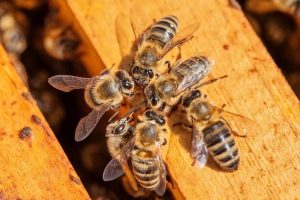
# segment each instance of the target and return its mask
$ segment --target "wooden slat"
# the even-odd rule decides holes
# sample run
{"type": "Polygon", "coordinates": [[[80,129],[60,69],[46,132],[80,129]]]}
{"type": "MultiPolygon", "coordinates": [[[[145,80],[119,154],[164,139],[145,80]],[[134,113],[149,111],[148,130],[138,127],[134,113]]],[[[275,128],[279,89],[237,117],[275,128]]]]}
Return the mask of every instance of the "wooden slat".
{"type": "Polygon", "coordinates": [[[19,77],[11,64],[5,51],[0,46],[0,61],[1,65],[0,70],[0,129],[0,200],[31,199],[90,199],[78,177],[59,144],[50,128],[27,89],[19,77]]]}
{"type": "MultiPolygon", "coordinates": [[[[169,148],[166,161],[174,184],[173,192],[177,198],[196,199],[255,199],[291,199],[300,198],[300,142],[299,138],[300,128],[300,104],[276,65],[252,29],[241,11],[230,6],[227,0],[191,0],[187,1],[173,0],[151,0],[142,1],[116,0],[112,1],[106,0],[63,0],[64,4],[74,16],[104,64],[109,67],[114,63],[120,64],[123,54],[129,54],[134,38],[130,24],[130,12],[133,6],[138,8],[139,20],[143,22],[142,27],[146,28],[153,19],[157,19],[168,14],[175,14],[180,20],[183,27],[195,21],[199,21],[200,27],[194,39],[182,46],[183,59],[192,55],[203,54],[207,55],[217,62],[209,77],[215,77],[227,74],[228,78],[219,82],[203,88],[213,103],[217,105],[226,104],[226,109],[246,116],[254,120],[259,124],[260,128],[253,127],[254,135],[250,135],[246,138],[235,138],[241,153],[241,161],[239,170],[233,173],[226,173],[218,169],[215,164],[211,162],[204,169],[200,170],[191,166],[192,161],[189,155],[191,134],[182,130],[173,130],[169,144],[169,148]]],[[[182,118],[182,114],[178,113],[175,118],[182,118]]],[[[241,128],[236,122],[237,129],[241,128]]],[[[88,71],[98,71],[94,69],[88,71]]]]}

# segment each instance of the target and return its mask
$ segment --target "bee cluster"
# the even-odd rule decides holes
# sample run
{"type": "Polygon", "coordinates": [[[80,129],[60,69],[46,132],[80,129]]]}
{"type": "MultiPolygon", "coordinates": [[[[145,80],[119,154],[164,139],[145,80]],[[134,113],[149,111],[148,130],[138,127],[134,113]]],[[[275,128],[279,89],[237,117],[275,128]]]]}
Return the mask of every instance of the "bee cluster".
{"type": "Polygon", "coordinates": [[[116,120],[117,112],[108,120],[109,123],[106,128],[106,143],[112,159],[107,165],[103,173],[103,181],[110,181],[120,177],[128,169],[141,189],[155,191],[157,195],[161,196],[166,192],[167,174],[166,167],[162,157],[161,148],[168,143],[166,135],[168,117],[179,108],[185,113],[188,123],[178,122],[172,126],[182,125],[190,129],[193,136],[190,154],[196,165],[201,167],[205,166],[209,154],[223,170],[234,171],[238,169],[239,163],[239,151],[232,135],[233,133],[227,121],[219,114],[223,113],[230,116],[247,119],[243,116],[226,111],[208,102],[206,96],[202,94],[199,88],[225,77],[227,75],[204,82],[200,81],[210,72],[215,62],[208,57],[197,55],[182,61],[178,59],[173,65],[165,59],[165,55],[174,48],[190,40],[198,28],[196,24],[189,26],[183,30],[184,34],[180,34],[179,21],[177,17],[170,15],[155,22],[141,34],[137,33],[137,48],[132,65],[128,71],[120,68],[116,71],[105,70],[95,77],[89,78],[67,75],[57,75],[49,78],[49,84],[60,91],[69,92],[76,89],[83,89],[85,101],[92,110],[89,114],[80,120],[75,131],[75,141],[81,141],[88,137],[104,114],[110,110],[118,110],[123,102],[125,98],[136,102],[135,97],[137,93],[142,93],[142,100],[124,115],[116,120]],[[139,112],[142,107],[146,108],[144,112],[139,112]]]}
{"type": "MultiPolygon", "coordinates": [[[[112,109],[116,113],[109,119],[106,128],[105,141],[101,141],[107,148],[112,158],[105,168],[103,174],[103,181],[110,181],[116,179],[125,173],[130,178],[122,180],[126,185],[130,185],[141,193],[131,192],[135,196],[149,195],[153,190],[159,197],[165,193],[168,173],[162,149],[167,148],[169,128],[178,126],[188,129],[192,134],[190,153],[194,166],[205,167],[209,155],[221,169],[232,172],[238,169],[240,157],[233,135],[246,136],[256,124],[251,120],[245,117],[225,110],[222,106],[218,107],[209,102],[206,95],[201,92],[201,87],[227,77],[227,75],[206,81],[202,81],[214,66],[214,61],[206,56],[196,55],[182,60],[179,53],[176,63],[171,62],[166,58],[169,52],[192,39],[198,29],[198,23],[191,24],[183,29],[179,27],[180,23],[177,17],[172,15],[164,17],[156,21],[141,33],[133,25],[133,30],[136,37],[136,50],[132,64],[128,66],[120,66],[117,70],[109,69],[103,71],[96,76],[89,78],[67,75],[56,75],[48,79],[53,74],[82,74],[79,64],[73,62],[78,56],[81,42],[78,36],[71,26],[63,23],[58,19],[58,11],[56,7],[47,10],[47,14],[41,18],[42,23],[35,14],[29,16],[35,20],[28,20],[28,13],[35,13],[39,8],[44,14],[45,0],[15,0],[0,2],[0,41],[7,51],[18,73],[30,90],[51,126],[57,132],[63,132],[60,127],[65,127],[64,118],[68,106],[73,110],[73,105],[69,105],[72,98],[68,98],[67,103],[63,104],[59,93],[50,89],[48,82],[55,88],[65,92],[80,89],[84,89],[84,101],[93,110],[80,120],[75,131],[75,141],[79,142],[87,138],[95,128],[106,112],[112,109]],[[170,119],[174,112],[182,115],[185,120],[170,124],[170,119]],[[238,120],[242,131],[238,133],[232,130],[230,123],[238,120]],[[118,113],[124,102],[131,106],[126,114],[118,113]],[[36,25],[41,29],[33,29],[36,25]],[[29,54],[34,56],[28,60],[29,54]],[[40,66],[47,65],[46,69],[40,66]]],[[[246,9],[249,17],[257,31],[267,41],[276,52],[288,49],[290,53],[283,54],[294,68],[299,69],[298,55],[294,56],[299,45],[299,34],[297,21],[299,6],[297,1],[267,1],[275,3],[276,13],[265,8],[261,1],[249,0],[242,3],[242,8],[246,9]],[[292,27],[286,20],[293,19],[292,27]],[[264,8],[263,14],[255,12],[264,8]]],[[[81,152],[83,161],[87,168],[95,168],[94,160],[89,160],[89,155],[98,155],[99,147],[98,142],[86,146],[81,152]]],[[[109,198],[116,199],[115,195],[93,183],[89,190],[99,196],[109,196],[109,198]]],[[[125,188],[130,192],[131,188],[125,188]]]]}

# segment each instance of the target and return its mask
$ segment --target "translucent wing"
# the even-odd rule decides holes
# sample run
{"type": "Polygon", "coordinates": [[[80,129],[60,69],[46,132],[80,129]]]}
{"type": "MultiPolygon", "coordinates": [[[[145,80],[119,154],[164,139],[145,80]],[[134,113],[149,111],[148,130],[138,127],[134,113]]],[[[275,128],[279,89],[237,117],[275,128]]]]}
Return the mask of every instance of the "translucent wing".
{"type": "Polygon", "coordinates": [[[140,46],[146,35],[148,30],[150,29],[151,25],[147,27],[145,27],[145,24],[149,24],[143,20],[139,19],[144,15],[138,13],[142,12],[141,7],[136,4],[137,5],[132,6],[130,10],[130,12],[131,26],[135,36],[136,41],[138,46],[140,46]]]}
{"type": "Polygon", "coordinates": [[[197,167],[202,168],[206,165],[208,157],[208,151],[207,147],[204,142],[203,138],[202,129],[201,127],[197,126],[197,124],[194,124],[193,127],[192,145],[191,148],[191,156],[194,160],[195,161],[194,163],[197,167]]]}
{"type": "Polygon", "coordinates": [[[124,174],[124,169],[128,167],[127,161],[130,157],[131,152],[134,147],[135,141],[135,137],[133,137],[133,138],[129,140],[120,153],[109,162],[105,168],[103,174],[103,180],[106,181],[110,181],[118,178],[124,174]]]}
{"type": "Polygon", "coordinates": [[[233,131],[234,134],[241,137],[249,136],[253,136],[257,133],[263,131],[262,127],[255,121],[244,116],[239,114],[233,113],[222,108],[217,107],[211,104],[211,106],[214,110],[219,112],[224,120],[230,127],[233,131]]]}
{"type": "Polygon", "coordinates": [[[75,89],[83,89],[85,88],[87,84],[91,82],[92,78],[86,78],[74,76],[68,75],[57,75],[48,79],[48,83],[53,87],[57,89],[65,92],[69,92],[75,89]]]}
{"type": "Polygon", "coordinates": [[[166,177],[166,168],[161,158],[160,154],[159,154],[156,159],[156,160],[158,163],[160,171],[160,182],[156,188],[154,190],[158,196],[163,196],[166,190],[166,182],[167,184],[166,177]]]}
{"type": "Polygon", "coordinates": [[[177,64],[170,72],[169,74],[170,76],[175,75],[173,76],[178,77],[178,81],[179,83],[176,91],[174,95],[176,96],[183,92],[187,89],[192,87],[200,82],[209,72],[212,68],[214,61],[206,57],[200,56],[196,56],[198,57],[193,57],[186,60],[182,62],[177,64]]]}
{"type": "Polygon", "coordinates": [[[90,135],[90,134],[96,126],[99,121],[105,112],[107,112],[110,108],[111,102],[104,104],[101,105],[97,108],[93,110],[86,116],[81,119],[78,124],[76,128],[75,135],[75,141],[77,141],[78,142],[83,140],[90,135]]]}
{"type": "Polygon", "coordinates": [[[161,58],[164,56],[171,50],[177,46],[182,44],[189,40],[193,37],[193,34],[197,31],[199,27],[199,23],[196,22],[189,25],[182,30],[179,30],[177,34],[176,32],[175,38],[171,39],[173,40],[167,44],[163,50],[163,54],[160,56],[161,58]]]}

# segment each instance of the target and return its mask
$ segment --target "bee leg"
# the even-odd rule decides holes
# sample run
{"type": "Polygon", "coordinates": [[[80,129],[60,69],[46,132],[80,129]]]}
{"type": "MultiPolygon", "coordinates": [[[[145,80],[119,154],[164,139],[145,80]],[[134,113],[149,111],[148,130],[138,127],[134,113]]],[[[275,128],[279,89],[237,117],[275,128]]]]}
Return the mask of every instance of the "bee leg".
{"type": "Polygon", "coordinates": [[[178,126],[183,126],[187,128],[193,128],[193,126],[189,124],[181,122],[178,122],[172,125],[173,127],[178,126]]]}
{"type": "Polygon", "coordinates": [[[235,131],[232,131],[232,133],[234,136],[241,137],[247,137],[247,135],[242,135],[235,131]]]}
{"type": "Polygon", "coordinates": [[[182,96],[181,96],[177,103],[175,103],[177,104],[173,106],[170,111],[168,115],[167,114],[168,117],[179,108],[179,106],[182,102],[182,96]]]}
{"type": "Polygon", "coordinates": [[[176,60],[180,60],[182,56],[181,51],[182,53],[181,48],[181,46],[179,44],[178,48],[179,52],[176,58],[176,60]]]}
{"type": "Polygon", "coordinates": [[[172,69],[170,61],[165,61],[165,65],[166,64],[168,69],[167,73],[170,73],[171,69],[172,69]]]}
{"type": "Polygon", "coordinates": [[[169,174],[170,174],[168,167],[169,166],[165,164],[165,166],[167,173],[166,179],[168,183],[169,182],[171,185],[172,189],[175,189],[173,180],[172,179],[169,174]]]}

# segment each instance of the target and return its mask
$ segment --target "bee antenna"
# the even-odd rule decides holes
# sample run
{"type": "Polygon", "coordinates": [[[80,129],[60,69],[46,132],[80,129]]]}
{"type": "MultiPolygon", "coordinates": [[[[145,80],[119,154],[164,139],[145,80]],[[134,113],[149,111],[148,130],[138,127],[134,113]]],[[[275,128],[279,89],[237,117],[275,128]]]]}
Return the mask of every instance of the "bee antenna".
{"type": "Polygon", "coordinates": [[[213,79],[206,81],[200,84],[196,87],[193,89],[197,89],[201,87],[212,83],[224,78],[227,78],[229,76],[227,75],[223,75],[223,76],[213,79]]]}
{"type": "Polygon", "coordinates": [[[116,112],[112,115],[108,121],[110,124],[112,122],[115,117],[116,117],[119,112],[118,110],[117,112],[116,112]]]}
{"type": "Polygon", "coordinates": [[[147,102],[145,99],[144,101],[143,101],[134,107],[125,114],[123,118],[126,118],[127,117],[138,110],[141,106],[147,102]]]}

